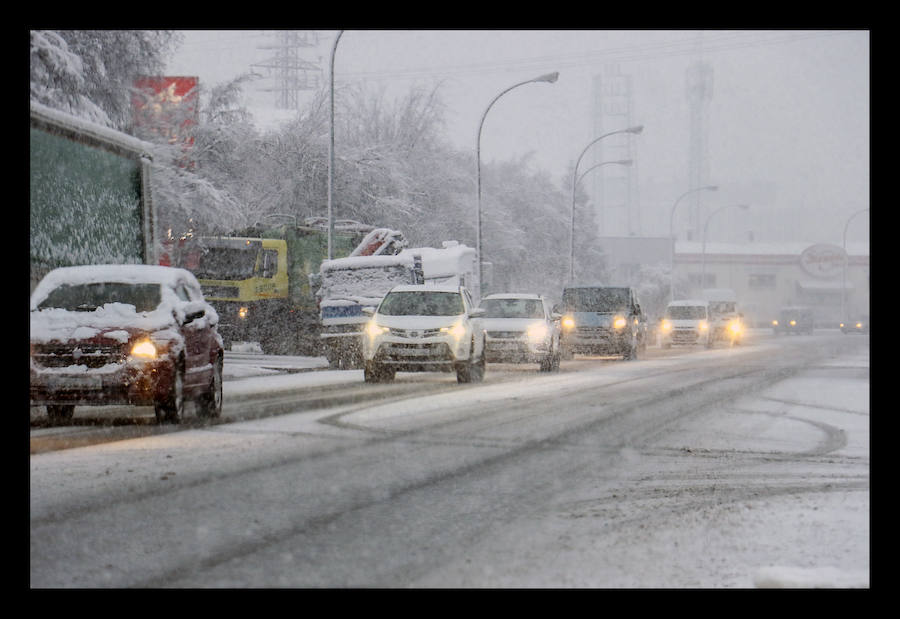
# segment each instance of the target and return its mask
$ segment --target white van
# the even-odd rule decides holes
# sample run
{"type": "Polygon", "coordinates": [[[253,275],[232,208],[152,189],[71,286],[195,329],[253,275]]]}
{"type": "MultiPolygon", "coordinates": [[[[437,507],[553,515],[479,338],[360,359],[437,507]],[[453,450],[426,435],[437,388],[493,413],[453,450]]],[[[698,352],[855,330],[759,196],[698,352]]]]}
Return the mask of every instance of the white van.
{"type": "Polygon", "coordinates": [[[713,341],[709,321],[709,308],[706,300],[676,300],[669,303],[659,329],[660,337],[660,345],[664,348],[669,348],[673,345],[695,345],[700,344],[711,348],[713,341]]]}

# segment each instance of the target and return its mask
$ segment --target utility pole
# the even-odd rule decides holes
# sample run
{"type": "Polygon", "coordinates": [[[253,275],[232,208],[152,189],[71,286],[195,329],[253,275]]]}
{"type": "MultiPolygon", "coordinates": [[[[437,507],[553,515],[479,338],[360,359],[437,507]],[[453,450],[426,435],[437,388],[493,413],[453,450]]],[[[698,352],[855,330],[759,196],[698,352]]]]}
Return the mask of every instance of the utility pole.
{"type": "MultiPolygon", "coordinates": [[[[690,140],[688,162],[689,166],[687,187],[701,187],[709,184],[709,159],[708,146],[709,124],[709,108],[713,93],[713,70],[711,65],[699,59],[686,70],[686,93],[690,108],[690,140]]],[[[706,210],[701,203],[700,192],[694,194],[689,212],[690,232],[691,236],[700,236],[706,217],[706,210]]]]}
{"type": "Polygon", "coordinates": [[[299,109],[299,91],[310,90],[320,87],[322,80],[322,68],[316,63],[308,61],[300,57],[300,50],[317,47],[319,40],[317,31],[293,31],[277,31],[274,42],[257,48],[272,51],[273,55],[261,62],[250,65],[267,70],[267,77],[274,79],[274,85],[262,87],[262,91],[277,93],[276,104],[280,109],[295,110],[299,109]]]}

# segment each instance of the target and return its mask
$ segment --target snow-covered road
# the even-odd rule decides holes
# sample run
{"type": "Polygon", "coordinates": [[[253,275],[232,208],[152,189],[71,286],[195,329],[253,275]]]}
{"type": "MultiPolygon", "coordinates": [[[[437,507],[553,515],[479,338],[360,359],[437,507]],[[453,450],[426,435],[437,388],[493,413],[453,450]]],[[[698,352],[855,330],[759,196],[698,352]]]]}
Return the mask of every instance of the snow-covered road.
{"type": "MultiPolygon", "coordinates": [[[[31,581],[33,587],[355,587],[869,587],[869,338],[826,334],[800,339],[761,339],[742,348],[694,351],[630,363],[585,361],[583,369],[553,375],[523,374],[522,380],[461,387],[448,393],[320,411],[308,411],[31,456],[31,581]]],[[[227,380],[226,399],[255,389],[288,390],[303,381],[347,379],[348,372],[321,371],[227,380]]]]}

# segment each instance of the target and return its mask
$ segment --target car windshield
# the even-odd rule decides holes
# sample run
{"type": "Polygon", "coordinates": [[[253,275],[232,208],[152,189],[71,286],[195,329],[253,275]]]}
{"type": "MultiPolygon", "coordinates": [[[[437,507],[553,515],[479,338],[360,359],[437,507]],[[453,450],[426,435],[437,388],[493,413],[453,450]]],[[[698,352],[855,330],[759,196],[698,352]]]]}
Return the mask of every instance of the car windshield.
{"type": "Polygon", "coordinates": [[[423,291],[398,291],[389,293],[383,300],[378,310],[379,314],[397,316],[450,316],[464,314],[464,307],[461,294],[453,292],[423,291]]]}
{"type": "Polygon", "coordinates": [[[732,313],[736,312],[736,304],[731,301],[717,301],[715,302],[710,302],[709,309],[711,313],[718,313],[723,314],[728,313],[732,313]]]}
{"type": "Polygon", "coordinates": [[[508,299],[487,299],[483,300],[481,306],[486,312],[485,316],[489,318],[544,318],[541,301],[532,299],[524,299],[510,298],[508,299]]]}
{"type": "Polygon", "coordinates": [[[572,288],[564,290],[563,301],[568,311],[583,312],[611,312],[627,310],[630,306],[630,296],[628,288],[572,288]]]}
{"type": "Polygon", "coordinates": [[[667,308],[666,316],[671,319],[705,319],[707,316],[707,312],[705,306],[671,306],[667,308]]]}
{"type": "Polygon", "coordinates": [[[161,285],[153,283],[144,283],[96,282],[98,283],[64,284],[52,290],[42,302],[38,305],[38,309],[58,308],[73,311],[93,311],[102,306],[109,303],[121,303],[134,306],[137,312],[147,312],[155,310],[161,302],[161,285]]]}

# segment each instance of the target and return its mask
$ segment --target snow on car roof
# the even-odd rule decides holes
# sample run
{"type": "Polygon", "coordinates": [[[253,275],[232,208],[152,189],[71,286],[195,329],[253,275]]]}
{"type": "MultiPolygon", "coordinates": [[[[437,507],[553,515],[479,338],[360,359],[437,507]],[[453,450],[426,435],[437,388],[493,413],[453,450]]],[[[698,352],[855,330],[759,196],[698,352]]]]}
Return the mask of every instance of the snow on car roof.
{"type": "Polygon", "coordinates": [[[495,293],[483,297],[483,300],[488,299],[540,299],[540,295],[533,293],[495,293]]]}
{"type": "Polygon", "coordinates": [[[431,284],[405,285],[398,285],[392,288],[391,292],[429,291],[445,292],[460,293],[460,286],[454,286],[431,284]]]}
{"type": "Polygon", "coordinates": [[[184,269],[157,265],[131,264],[117,264],[115,265],[83,265],[57,268],[49,272],[36,287],[31,296],[31,309],[35,309],[54,288],[64,284],[73,285],[98,282],[141,283],[156,283],[173,287],[179,279],[185,279],[199,288],[199,284],[193,274],[184,269]]]}
{"type": "Polygon", "coordinates": [[[685,299],[681,300],[673,300],[667,305],[672,306],[704,306],[708,305],[708,301],[700,299],[685,299]]]}

